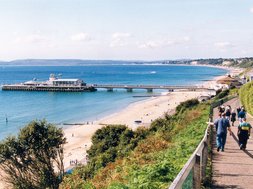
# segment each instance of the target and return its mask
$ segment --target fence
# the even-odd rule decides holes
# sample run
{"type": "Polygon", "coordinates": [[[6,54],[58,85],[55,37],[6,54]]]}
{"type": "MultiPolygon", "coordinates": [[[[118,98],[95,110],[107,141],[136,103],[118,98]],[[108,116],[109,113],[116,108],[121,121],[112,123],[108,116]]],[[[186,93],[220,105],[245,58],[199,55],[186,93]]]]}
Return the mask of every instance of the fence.
{"type": "MultiPolygon", "coordinates": [[[[205,134],[202,140],[199,144],[197,148],[174,180],[172,184],[170,185],[169,189],[176,189],[187,188],[200,189],[202,181],[206,178],[206,170],[209,152],[208,154],[208,147],[211,147],[212,141],[212,128],[210,124],[209,124],[205,132],[205,134]]],[[[210,107],[210,117],[209,122],[213,121],[212,120],[213,114],[213,109],[218,106],[236,97],[234,96],[229,96],[211,104],[210,107]]]]}

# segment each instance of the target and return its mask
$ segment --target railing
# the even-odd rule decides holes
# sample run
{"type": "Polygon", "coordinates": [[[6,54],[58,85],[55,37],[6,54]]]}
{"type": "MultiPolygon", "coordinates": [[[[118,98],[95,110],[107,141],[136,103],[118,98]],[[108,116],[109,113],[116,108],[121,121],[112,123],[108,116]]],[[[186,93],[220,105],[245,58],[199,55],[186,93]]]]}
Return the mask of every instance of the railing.
{"type": "MultiPolygon", "coordinates": [[[[212,126],[209,124],[205,132],[205,134],[202,140],[199,144],[197,148],[174,180],[170,186],[169,189],[176,189],[187,188],[200,189],[202,181],[205,180],[206,176],[206,170],[209,153],[208,152],[208,147],[211,147],[212,141],[212,126]]],[[[213,114],[213,109],[218,106],[236,97],[237,96],[229,96],[211,104],[210,107],[210,117],[209,122],[213,121],[212,120],[213,114]]]]}
{"type": "Polygon", "coordinates": [[[184,187],[185,182],[190,175],[191,178],[191,172],[193,181],[190,188],[199,189],[201,188],[201,184],[202,180],[206,177],[205,172],[206,174],[205,168],[206,170],[208,155],[208,146],[210,146],[211,140],[210,134],[211,130],[211,126],[209,125],[205,132],[205,135],[195,151],[182,169],[174,180],[172,184],[170,185],[169,189],[180,189],[184,187]]]}

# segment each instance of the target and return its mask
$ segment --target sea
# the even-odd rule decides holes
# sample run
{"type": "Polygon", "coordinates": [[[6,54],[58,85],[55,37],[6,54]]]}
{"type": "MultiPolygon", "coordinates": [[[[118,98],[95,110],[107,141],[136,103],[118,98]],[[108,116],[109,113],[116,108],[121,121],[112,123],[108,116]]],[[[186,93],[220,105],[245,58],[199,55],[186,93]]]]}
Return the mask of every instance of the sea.
{"type": "MultiPolygon", "coordinates": [[[[158,95],[165,91],[159,90],[154,90],[151,94],[144,90],[138,89],[128,92],[124,89],[119,89],[109,92],[103,88],[95,92],[44,92],[12,91],[4,91],[0,90],[0,140],[10,135],[16,135],[20,129],[33,120],[37,120],[46,119],[48,122],[53,123],[60,127],[69,127],[69,124],[84,123],[97,120],[101,118],[116,112],[126,107],[130,104],[148,98],[149,95],[158,95]]],[[[84,80],[88,84],[107,84],[160,85],[197,85],[221,75],[225,75],[228,71],[224,69],[213,67],[200,66],[170,65],[128,64],[106,64],[91,64],[79,66],[18,66],[0,65],[0,85],[20,83],[31,80],[35,78],[39,81],[43,81],[47,80],[52,72],[62,78],[76,78],[84,80]]]]}

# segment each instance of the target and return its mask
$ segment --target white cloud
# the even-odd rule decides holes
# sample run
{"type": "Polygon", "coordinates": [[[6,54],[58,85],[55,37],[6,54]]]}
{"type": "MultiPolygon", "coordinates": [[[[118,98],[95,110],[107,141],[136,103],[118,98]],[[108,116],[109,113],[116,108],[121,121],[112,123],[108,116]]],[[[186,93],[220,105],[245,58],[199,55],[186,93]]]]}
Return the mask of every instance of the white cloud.
{"type": "Polygon", "coordinates": [[[253,13],[253,6],[251,9],[250,7],[250,12],[253,13]]]}
{"type": "Polygon", "coordinates": [[[128,40],[132,35],[129,33],[120,33],[116,32],[118,33],[113,33],[112,36],[112,40],[110,44],[110,47],[115,47],[120,46],[118,47],[126,46],[128,44],[128,40]]]}
{"type": "Polygon", "coordinates": [[[82,33],[78,33],[71,36],[70,39],[74,41],[90,41],[91,39],[88,33],[86,33],[80,32],[82,33]]]}
{"type": "Polygon", "coordinates": [[[35,44],[39,44],[46,43],[50,40],[48,38],[42,35],[38,34],[30,34],[32,35],[28,35],[23,37],[19,37],[15,39],[15,43],[24,43],[35,44]]]}
{"type": "Polygon", "coordinates": [[[138,45],[139,48],[153,49],[155,48],[171,46],[176,45],[180,45],[188,43],[190,41],[190,37],[186,36],[183,36],[185,37],[171,39],[155,40],[151,40],[138,45]]]}
{"type": "Polygon", "coordinates": [[[162,44],[160,42],[154,41],[150,41],[146,42],[141,44],[140,43],[138,47],[144,49],[153,49],[161,46],[162,44]]]}
{"type": "Polygon", "coordinates": [[[166,44],[164,45],[177,45],[184,44],[190,41],[190,37],[186,36],[183,37],[174,39],[167,40],[166,44]]]}
{"type": "Polygon", "coordinates": [[[127,38],[131,36],[131,34],[129,33],[119,33],[117,32],[112,34],[112,38],[115,39],[127,38]]]}
{"type": "Polygon", "coordinates": [[[218,42],[214,44],[215,47],[223,49],[226,48],[233,47],[233,45],[229,42],[218,42]]]}

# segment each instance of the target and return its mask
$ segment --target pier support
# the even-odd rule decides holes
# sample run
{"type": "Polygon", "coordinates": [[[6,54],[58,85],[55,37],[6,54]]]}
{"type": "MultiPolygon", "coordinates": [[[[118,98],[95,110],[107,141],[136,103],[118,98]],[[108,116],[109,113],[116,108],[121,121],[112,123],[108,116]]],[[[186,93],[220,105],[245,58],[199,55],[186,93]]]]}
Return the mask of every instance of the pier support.
{"type": "Polygon", "coordinates": [[[148,94],[149,93],[153,92],[153,89],[147,89],[148,94]]]}
{"type": "Polygon", "coordinates": [[[132,92],[134,90],[131,88],[127,88],[127,92],[132,92]]]}
{"type": "Polygon", "coordinates": [[[113,88],[108,88],[107,91],[109,92],[113,92],[113,88]]]}

